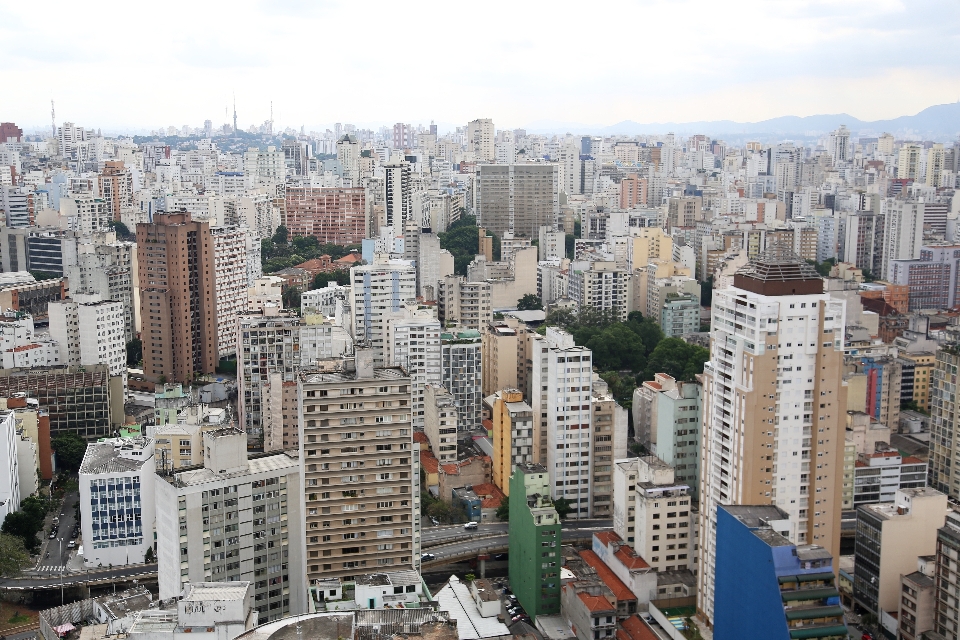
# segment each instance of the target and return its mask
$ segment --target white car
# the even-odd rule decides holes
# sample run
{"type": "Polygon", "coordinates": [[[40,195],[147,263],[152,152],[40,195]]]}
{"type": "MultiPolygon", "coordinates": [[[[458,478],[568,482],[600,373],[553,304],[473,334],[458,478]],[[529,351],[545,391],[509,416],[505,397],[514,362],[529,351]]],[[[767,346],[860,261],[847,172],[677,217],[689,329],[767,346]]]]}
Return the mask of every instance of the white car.
{"type": "Polygon", "coordinates": [[[478,523],[476,522],[468,522],[464,524],[464,529],[466,530],[470,530],[477,529],[478,527],[478,523]]]}

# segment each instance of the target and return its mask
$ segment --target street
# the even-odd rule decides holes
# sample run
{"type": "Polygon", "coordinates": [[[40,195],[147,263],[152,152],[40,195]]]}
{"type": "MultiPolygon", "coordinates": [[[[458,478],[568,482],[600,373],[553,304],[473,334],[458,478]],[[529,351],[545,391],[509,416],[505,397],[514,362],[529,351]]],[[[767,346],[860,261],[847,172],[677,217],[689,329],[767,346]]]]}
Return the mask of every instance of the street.
{"type": "MultiPolygon", "coordinates": [[[[455,541],[444,544],[435,542],[434,545],[441,544],[443,546],[431,547],[422,542],[421,546],[425,553],[431,553],[437,557],[428,564],[435,565],[440,564],[446,561],[454,561],[463,559],[465,555],[470,555],[486,551],[491,552],[506,551],[509,545],[509,537],[506,532],[500,533],[491,530],[490,534],[479,536],[471,536],[467,539],[461,540],[454,538],[455,541]]],[[[565,522],[562,531],[562,540],[566,542],[589,536],[594,532],[609,529],[609,526],[597,526],[605,524],[609,525],[610,521],[581,521],[570,527],[565,522]]],[[[501,526],[507,523],[497,523],[497,525],[480,525],[483,526],[501,526]]]]}
{"type": "MultiPolygon", "coordinates": [[[[470,540],[505,534],[509,529],[509,523],[481,523],[476,530],[465,530],[462,524],[453,525],[423,526],[421,533],[421,544],[422,548],[463,540],[470,540]]],[[[576,520],[574,521],[564,521],[561,526],[565,532],[583,529],[595,530],[609,530],[612,526],[612,520],[576,520]]]]}
{"type": "MultiPolygon", "coordinates": [[[[75,506],[79,501],[79,494],[77,489],[66,494],[59,512],[55,512],[47,517],[47,525],[40,535],[44,536],[37,565],[34,570],[42,574],[59,574],[62,570],[67,571],[66,565],[75,549],[69,549],[68,545],[76,519],[75,514],[75,506]],[[49,539],[50,524],[53,517],[59,517],[59,525],[57,537],[53,539],[49,539]]],[[[75,541],[79,547],[80,541],[78,537],[75,541]]]]}

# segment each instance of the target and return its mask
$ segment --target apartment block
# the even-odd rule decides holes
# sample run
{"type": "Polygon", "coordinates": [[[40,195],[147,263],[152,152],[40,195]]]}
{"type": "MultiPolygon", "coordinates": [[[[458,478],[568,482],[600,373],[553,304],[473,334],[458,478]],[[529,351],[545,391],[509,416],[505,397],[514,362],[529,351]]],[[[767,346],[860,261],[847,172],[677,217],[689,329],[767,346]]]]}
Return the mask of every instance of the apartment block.
{"type": "Polygon", "coordinates": [[[457,461],[458,408],[454,396],[442,386],[427,384],[424,388],[424,431],[428,438],[431,449],[441,464],[457,461]]]}
{"type": "Polygon", "coordinates": [[[204,433],[204,466],[156,476],[157,550],[160,599],[176,597],[187,583],[248,581],[253,584],[254,602],[262,621],[274,620],[307,611],[307,590],[303,567],[304,540],[301,477],[298,455],[296,451],[247,457],[246,433],[234,427],[204,433]]]}
{"type": "Polygon", "coordinates": [[[593,512],[593,434],[591,398],[593,385],[592,353],[588,348],[576,346],[570,334],[558,328],[548,327],[544,337],[533,340],[531,350],[533,364],[532,389],[532,405],[536,429],[535,443],[539,443],[539,460],[544,461],[550,475],[551,494],[554,499],[566,498],[574,507],[567,517],[572,519],[589,518],[593,512]]]}
{"type": "Polygon", "coordinates": [[[351,277],[350,304],[354,323],[353,332],[356,342],[369,342],[374,348],[375,366],[381,366],[388,362],[387,351],[390,345],[386,340],[388,314],[401,311],[408,301],[414,301],[416,297],[416,269],[406,261],[390,259],[382,254],[376,254],[373,264],[354,267],[350,269],[351,277]]]}
{"type": "Polygon", "coordinates": [[[478,330],[463,330],[440,334],[442,376],[441,383],[455,398],[459,413],[459,428],[463,431],[475,431],[482,428],[482,364],[481,337],[478,330]]]}
{"type": "Polygon", "coordinates": [[[538,451],[534,440],[535,424],[532,408],[523,399],[522,393],[518,389],[506,388],[495,393],[485,399],[485,404],[489,409],[491,417],[493,448],[492,465],[492,481],[505,495],[510,496],[510,479],[517,464],[531,464],[536,462],[538,451]]]}
{"type": "Polygon", "coordinates": [[[248,229],[240,227],[212,227],[211,234],[214,250],[214,260],[216,303],[217,337],[217,349],[220,358],[236,354],[237,316],[247,310],[248,271],[247,266],[247,250],[248,229]]]}
{"type": "Polygon", "coordinates": [[[335,577],[347,580],[378,570],[416,568],[420,560],[418,470],[414,452],[410,414],[411,380],[400,368],[375,368],[370,350],[358,349],[356,357],[331,364],[329,372],[303,372],[299,378],[301,440],[306,516],[307,581],[335,577]]]}
{"type": "Polygon", "coordinates": [[[485,118],[470,121],[467,126],[467,146],[474,154],[477,161],[486,162],[491,162],[495,160],[496,156],[495,144],[496,146],[495,128],[492,119],[485,118]]]}
{"type": "Polygon", "coordinates": [[[155,215],[153,223],[137,224],[137,252],[144,367],[144,375],[149,381],[190,382],[198,374],[214,372],[218,359],[217,306],[215,256],[214,241],[207,222],[194,222],[188,213],[160,214],[155,215]]]}
{"type": "Polygon", "coordinates": [[[485,282],[470,282],[461,276],[447,275],[439,279],[437,288],[438,312],[438,319],[446,326],[455,326],[465,329],[480,330],[492,321],[491,283],[485,282]]]}
{"type": "Polygon", "coordinates": [[[499,237],[508,231],[519,237],[537,238],[541,226],[555,228],[559,219],[559,206],[560,176],[559,165],[552,163],[528,163],[504,165],[480,165],[478,178],[477,197],[478,223],[499,237]]]}
{"type": "Polygon", "coordinates": [[[662,301],[659,320],[660,326],[666,337],[680,338],[685,335],[698,332],[700,328],[700,309],[699,296],[691,293],[680,293],[668,292],[662,301]]]}
{"type": "Polygon", "coordinates": [[[931,380],[930,419],[930,486],[946,494],[955,500],[960,499],[960,448],[957,444],[957,439],[960,435],[960,408],[957,403],[954,381],[960,367],[960,349],[955,344],[938,349],[931,380]]]}
{"type": "Polygon", "coordinates": [[[654,456],[639,458],[636,464],[636,483],[626,487],[626,495],[616,495],[615,500],[626,503],[623,513],[628,513],[632,505],[635,521],[627,523],[625,540],[633,539],[631,545],[638,556],[643,557],[656,571],[696,570],[697,528],[697,512],[693,502],[693,493],[689,485],[676,481],[673,467],[654,456]]]}
{"type": "Polygon", "coordinates": [[[847,387],[841,378],[845,304],[823,293],[823,281],[808,263],[782,245],[775,245],[735,273],[733,287],[715,291],[712,305],[711,358],[704,368],[699,500],[701,509],[698,605],[708,621],[713,619],[716,519],[717,505],[772,504],[788,513],[791,526],[788,537],[796,544],[816,544],[838,557],[847,387]]]}
{"type": "Polygon", "coordinates": [[[285,192],[286,226],[292,236],[314,237],[322,244],[335,244],[342,245],[357,244],[367,237],[368,223],[364,189],[358,186],[358,179],[351,188],[334,188],[288,187],[285,192]]]}
{"type": "Polygon", "coordinates": [[[48,304],[51,337],[59,343],[61,363],[74,367],[99,364],[107,365],[111,375],[126,378],[127,364],[123,306],[121,302],[103,299],[98,295],[77,294],[72,297],[48,304]]]}
{"type": "Polygon", "coordinates": [[[75,260],[64,260],[63,273],[69,282],[71,295],[83,294],[98,295],[104,299],[117,301],[122,304],[124,319],[123,323],[125,342],[132,340],[140,330],[140,312],[137,250],[135,243],[117,241],[115,233],[109,232],[92,236],[92,242],[85,242],[78,240],[75,260]]]}
{"type": "Polygon", "coordinates": [[[301,318],[292,312],[282,312],[275,308],[268,308],[266,314],[244,313],[239,316],[236,336],[237,350],[237,372],[239,424],[247,434],[247,443],[250,449],[272,451],[284,449],[283,440],[284,422],[290,423],[288,430],[296,430],[297,417],[288,412],[286,421],[282,420],[283,410],[282,388],[284,383],[295,383],[301,364],[301,349],[300,338],[301,318]],[[274,414],[280,414],[279,424],[274,414]]]}
{"type": "Polygon", "coordinates": [[[519,464],[510,479],[511,520],[509,534],[509,574],[511,586],[519,601],[534,623],[538,616],[557,615],[560,611],[561,526],[559,517],[550,497],[550,478],[547,468],[538,464],[519,464]]]}
{"type": "Polygon", "coordinates": [[[892,283],[907,286],[909,290],[909,310],[936,310],[952,308],[958,304],[960,289],[960,244],[952,243],[942,243],[922,246],[916,259],[898,259],[890,261],[888,277],[892,283]]]}
{"type": "MultiPolygon", "coordinates": [[[[899,636],[904,640],[918,640],[926,632],[934,630],[937,613],[937,591],[936,584],[937,556],[926,556],[917,558],[917,571],[901,576],[901,602],[897,618],[899,636]]],[[[947,524],[952,520],[948,515],[947,524]]],[[[938,551],[940,546],[938,538],[938,551]]]]}
{"type": "Polygon", "coordinates": [[[132,173],[122,161],[108,161],[104,161],[104,167],[98,175],[99,187],[99,193],[107,205],[107,210],[111,220],[121,221],[121,214],[132,208],[134,190],[132,173]]]}
{"type": "Polygon", "coordinates": [[[612,314],[613,317],[622,322],[626,321],[629,308],[629,275],[613,262],[594,261],[590,262],[577,261],[570,264],[567,281],[567,295],[582,308],[589,307],[612,314]]]}
{"type": "MultiPolygon", "coordinates": [[[[954,510],[947,513],[944,525],[937,532],[936,553],[935,598],[938,605],[934,617],[933,629],[943,638],[957,637],[960,632],[960,602],[956,597],[957,590],[960,586],[960,575],[954,568],[960,557],[960,516],[954,510]]],[[[901,619],[901,631],[904,625],[901,619]]],[[[916,628],[919,638],[919,627],[916,628]]]]}
{"type": "Polygon", "coordinates": [[[431,315],[425,312],[405,312],[402,317],[387,319],[388,365],[402,367],[410,377],[412,385],[412,423],[415,428],[423,428],[426,413],[425,388],[429,385],[440,386],[443,382],[443,375],[441,337],[441,324],[431,315]]]}
{"type": "Polygon", "coordinates": [[[613,492],[612,477],[614,460],[625,458],[627,454],[627,440],[628,420],[627,411],[619,405],[610,392],[607,383],[598,375],[594,375],[590,399],[594,439],[591,464],[593,472],[593,481],[592,492],[594,517],[609,517],[612,513],[613,492]]]}

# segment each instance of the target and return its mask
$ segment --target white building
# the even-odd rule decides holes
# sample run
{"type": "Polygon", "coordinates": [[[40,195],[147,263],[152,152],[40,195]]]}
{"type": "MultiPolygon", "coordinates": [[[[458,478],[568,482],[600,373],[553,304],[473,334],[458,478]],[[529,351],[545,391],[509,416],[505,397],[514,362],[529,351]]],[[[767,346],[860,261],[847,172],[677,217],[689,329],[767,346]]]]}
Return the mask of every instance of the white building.
{"type": "Polygon", "coordinates": [[[593,448],[593,436],[591,407],[592,387],[592,350],[577,346],[570,334],[558,328],[548,327],[545,338],[535,337],[531,344],[532,376],[532,406],[534,416],[539,416],[539,429],[540,459],[545,461],[551,476],[552,498],[566,498],[573,508],[568,518],[592,518],[593,448]]]}
{"type": "Polygon", "coordinates": [[[411,378],[412,396],[412,423],[415,428],[424,428],[425,396],[425,386],[430,385],[441,385],[443,376],[442,372],[441,325],[430,313],[406,312],[402,318],[389,318],[387,323],[388,337],[388,357],[387,362],[389,366],[402,366],[411,378]]]}
{"type": "Polygon", "coordinates": [[[470,329],[441,334],[442,374],[441,384],[451,393],[456,400],[459,414],[459,428],[463,431],[474,431],[482,428],[482,339],[479,331],[470,329]]]}
{"type": "Polygon", "coordinates": [[[16,413],[11,410],[2,410],[0,414],[0,466],[3,470],[0,474],[0,520],[10,513],[19,510],[22,497],[18,459],[18,441],[21,437],[17,434],[16,423],[16,413]]]}
{"type": "Polygon", "coordinates": [[[329,282],[326,287],[303,292],[301,296],[301,312],[305,314],[320,314],[328,317],[332,317],[342,313],[345,306],[349,309],[351,286],[339,285],[334,282],[329,282]]]}
{"type": "Polygon", "coordinates": [[[157,477],[157,552],[159,571],[159,594],[161,599],[176,597],[187,583],[248,581],[253,582],[255,605],[263,621],[305,612],[307,603],[303,550],[305,545],[298,454],[292,451],[248,459],[245,433],[237,429],[227,428],[204,433],[204,467],[157,477]]]}
{"type": "Polygon", "coordinates": [[[126,354],[125,316],[123,302],[104,300],[100,295],[77,294],[70,298],[51,302],[48,306],[51,337],[59,343],[61,352],[61,363],[70,366],[107,364],[112,376],[123,376],[125,382],[127,373],[126,354]]]}
{"type": "Polygon", "coordinates": [[[248,229],[241,227],[210,227],[214,248],[214,258],[218,352],[220,357],[236,354],[237,316],[248,307],[247,239],[248,229]]]}
{"type": "Polygon", "coordinates": [[[386,330],[387,314],[400,311],[407,301],[416,300],[416,269],[406,261],[388,258],[381,254],[376,254],[373,264],[359,266],[351,268],[351,289],[350,302],[353,318],[353,335],[357,342],[369,342],[373,348],[375,366],[382,366],[388,361],[387,352],[389,346],[386,341],[386,330]]]}
{"type": "Polygon", "coordinates": [[[187,583],[175,601],[176,609],[147,608],[133,614],[132,621],[125,635],[130,640],[173,640],[188,637],[192,640],[231,640],[254,628],[259,621],[258,612],[254,605],[253,584],[249,581],[232,582],[211,582],[187,583]]]}
{"type": "Polygon", "coordinates": [[[60,213],[62,217],[70,219],[70,227],[79,233],[84,235],[108,230],[108,224],[112,219],[108,207],[108,203],[102,198],[89,194],[67,194],[69,195],[60,199],[60,213]]]}
{"type": "Polygon", "coordinates": [[[425,433],[430,443],[431,449],[441,464],[449,462],[456,462],[458,458],[457,451],[458,411],[455,398],[444,387],[430,384],[426,385],[424,395],[425,411],[422,417],[425,433]]]}
{"type": "Polygon", "coordinates": [[[57,341],[47,337],[35,335],[33,319],[29,314],[7,311],[0,318],[0,355],[2,355],[2,368],[28,368],[61,364],[60,346],[57,341]]]}
{"type": "Polygon", "coordinates": [[[881,279],[888,280],[892,276],[892,260],[914,260],[920,257],[920,252],[923,240],[923,228],[924,206],[923,202],[888,199],[883,201],[884,219],[882,266],[881,279]]]}
{"type": "Polygon", "coordinates": [[[117,566],[142,563],[148,550],[152,549],[155,518],[154,481],[155,477],[154,440],[143,437],[134,439],[107,439],[88,445],[79,472],[79,484],[82,536],[84,543],[84,564],[86,568],[117,566]]]}

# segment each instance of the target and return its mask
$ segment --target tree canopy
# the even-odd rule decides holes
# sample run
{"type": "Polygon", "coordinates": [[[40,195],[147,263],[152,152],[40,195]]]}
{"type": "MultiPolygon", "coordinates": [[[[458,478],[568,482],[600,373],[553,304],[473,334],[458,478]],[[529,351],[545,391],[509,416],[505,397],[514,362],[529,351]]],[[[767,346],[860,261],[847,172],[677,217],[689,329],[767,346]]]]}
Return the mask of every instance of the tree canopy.
{"type": "Polygon", "coordinates": [[[29,565],[30,559],[29,553],[25,547],[22,539],[16,536],[3,533],[0,533],[0,576],[8,578],[15,577],[19,575],[25,567],[29,565]]]}
{"type": "Polygon", "coordinates": [[[56,453],[58,466],[71,471],[78,471],[86,450],[87,445],[86,441],[75,432],[64,432],[51,439],[51,447],[56,453]]]}
{"type": "Polygon", "coordinates": [[[660,342],[650,355],[647,362],[644,380],[653,380],[656,373],[666,373],[678,380],[687,381],[694,381],[696,374],[702,373],[704,364],[709,358],[709,350],[696,345],[687,343],[677,338],[666,338],[660,342]]]}
{"type": "MultiPolygon", "coordinates": [[[[454,258],[455,273],[459,275],[466,275],[468,265],[475,257],[479,251],[479,239],[476,220],[475,216],[465,215],[450,225],[446,231],[438,234],[441,248],[450,252],[454,258]]],[[[500,239],[488,231],[488,237],[493,236],[493,260],[498,260],[500,256],[500,239]]]]}
{"type": "Polygon", "coordinates": [[[627,322],[619,322],[612,312],[584,306],[577,312],[565,309],[555,310],[548,315],[545,324],[560,326],[569,332],[577,345],[584,346],[592,350],[594,366],[601,371],[630,371],[637,374],[644,372],[648,356],[663,338],[662,329],[651,319],[645,318],[638,312],[629,313],[627,322]]]}
{"type": "Polygon", "coordinates": [[[543,310],[543,305],[541,299],[534,294],[525,294],[517,301],[517,310],[521,311],[528,310],[543,310]]]}
{"type": "Polygon", "coordinates": [[[267,274],[282,270],[324,255],[328,255],[334,260],[342,258],[353,250],[359,250],[362,246],[357,244],[353,245],[321,244],[317,238],[310,236],[294,236],[291,240],[287,229],[281,224],[271,238],[261,240],[261,260],[263,272],[267,274]]]}

